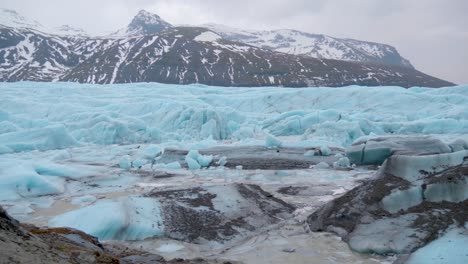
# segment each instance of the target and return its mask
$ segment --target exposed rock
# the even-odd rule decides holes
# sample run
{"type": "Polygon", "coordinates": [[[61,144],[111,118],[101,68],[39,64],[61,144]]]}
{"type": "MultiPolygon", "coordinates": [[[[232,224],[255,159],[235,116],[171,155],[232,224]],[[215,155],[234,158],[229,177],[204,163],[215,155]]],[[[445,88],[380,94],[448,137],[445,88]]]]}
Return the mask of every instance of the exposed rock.
{"type": "MultiPolygon", "coordinates": [[[[144,82],[155,82],[171,84],[197,84],[244,87],[273,86],[300,87],[321,86],[338,87],[351,85],[374,86],[395,86],[410,87],[414,86],[435,87],[452,86],[452,83],[430,76],[411,68],[398,66],[320,59],[277,52],[223,39],[212,41],[197,41],[199,36],[214,33],[205,28],[191,27],[171,27],[152,35],[141,35],[133,37],[120,37],[100,38],[57,36],[30,29],[18,28],[0,27],[0,47],[4,48],[0,53],[0,81],[8,82],[23,81],[62,81],[105,84],[144,82]]],[[[145,30],[158,30],[151,27],[145,30]]]]}
{"type": "Polygon", "coordinates": [[[246,234],[251,233],[264,227],[279,223],[283,219],[291,218],[294,207],[264,191],[259,186],[243,184],[231,184],[233,185],[202,187],[189,189],[162,191],[155,190],[146,196],[156,198],[162,203],[162,212],[165,231],[166,236],[177,239],[191,242],[204,240],[213,241],[227,241],[246,234]]]}
{"type": "Polygon", "coordinates": [[[212,24],[206,24],[205,26],[216,32],[225,38],[230,40],[242,42],[255,46],[262,47],[285,53],[298,55],[309,56],[322,59],[330,59],[350,61],[371,62],[383,64],[397,65],[407,67],[413,67],[409,61],[401,56],[395,48],[388,45],[350,39],[342,39],[320,34],[314,34],[293,30],[286,29],[265,31],[245,30],[227,27],[222,25],[212,24]]]}
{"type": "MultiPolygon", "coordinates": [[[[349,243],[350,247],[354,250],[365,253],[392,254],[408,254],[423,246],[442,235],[452,225],[463,227],[468,221],[468,151],[464,150],[453,152],[444,144],[438,141],[427,138],[416,140],[412,138],[397,138],[397,140],[373,140],[371,144],[373,150],[381,150],[379,158],[385,157],[382,153],[394,153],[384,163],[374,179],[365,183],[326,205],[308,217],[307,223],[312,231],[327,231],[336,233],[349,243]]],[[[378,162],[367,155],[377,152],[367,152],[363,149],[364,157],[363,161],[378,162]]]]}

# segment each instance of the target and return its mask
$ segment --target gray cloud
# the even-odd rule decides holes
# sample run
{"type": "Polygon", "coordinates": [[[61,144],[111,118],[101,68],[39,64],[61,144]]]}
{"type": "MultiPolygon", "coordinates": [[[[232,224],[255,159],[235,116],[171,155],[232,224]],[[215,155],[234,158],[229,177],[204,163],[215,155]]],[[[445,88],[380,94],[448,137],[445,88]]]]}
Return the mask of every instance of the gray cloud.
{"type": "Polygon", "coordinates": [[[385,43],[393,45],[419,69],[429,74],[455,82],[468,84],[468,17],[465,12],[468,8],[468,1],[464,0],[328,0],[239,0],[233,1],[205,0],[42,0],[0,0],[0,7],[11,8],[48,26],[67,24],[79,26],[93,33],[108,33],[126,25],[139,9],[144,9],[156,13],[169,22],[176,24],[199,24],[211,22],[249,29],[261,29],[292,28],[314,33],[321,33],[339,37],[345,37],[385,43]]]}

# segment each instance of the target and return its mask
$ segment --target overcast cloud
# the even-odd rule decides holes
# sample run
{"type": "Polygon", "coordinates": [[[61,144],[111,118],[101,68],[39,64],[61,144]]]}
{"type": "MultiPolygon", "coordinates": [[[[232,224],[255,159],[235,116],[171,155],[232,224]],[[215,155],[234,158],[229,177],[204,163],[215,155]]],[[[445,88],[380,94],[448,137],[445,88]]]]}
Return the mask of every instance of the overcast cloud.
{"type": "Polygon", "coordinates": [[[77,26],[95,34],[109,33],[125,26],[141,8],[156,13],[171,24],[191,24],[216,23],[249,29],[269,29],[288,28],[301,30],[313,33],[321,33],[337,37],[345,37],[385,43],[393,45],[421,71],[453,82],[468,84],[468,0],[237,0],[233,1],[229,0],[0,0],[0,7],[13,9],[26,16],[34,19],[47,26],[55,26],[66,24],[77,26]]]}

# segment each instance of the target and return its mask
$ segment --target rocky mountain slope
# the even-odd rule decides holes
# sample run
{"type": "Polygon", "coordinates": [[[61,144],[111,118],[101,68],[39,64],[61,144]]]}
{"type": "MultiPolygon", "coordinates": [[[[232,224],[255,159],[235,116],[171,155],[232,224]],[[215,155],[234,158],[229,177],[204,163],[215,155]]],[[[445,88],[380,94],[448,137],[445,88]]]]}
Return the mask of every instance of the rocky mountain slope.
{"type": "Polygon", "coordinates": [[[156,34],[165,29],[172,27],[172,25],[159,17],[158,15],[150,13],[142,9],[133,19],[129,25],[125,28],[121,29],[110,36],[122,37],[129,36],[136,36],[149,35],[156,34]]]}
{"type": "Polygon", "coordinates": [[[302,55],[323,59],[330,59],[348,61],[367,62],[371,63],[395,65],[405,67],[413,68],[410,62],[401,56],[395,48],[389,45],[349,39],[342,39],[320,34],[312,34],[295,30],[284,29],[282,30],[260,31],[252,31],[237,29],[215,24],[206,24],[205,27],[218,33],[226,39],[241,42],[255,46],[272,50],[289,54],[302,55]]]}
{"type": "MultiPolygon", "coordinates": [[[[407,87],[414,86],[440,87],[453,84],[424,74],[414,69],[400,57],[401,63],[384,63],[368,56],[364,58],[356,52],[350,52],[345,59],[335,60],[315,58],[309,54],[289,54],[281,50],[273,50],[247,41],[241,42],[223,34],[218,34],[206,28],[196,27],[173,27],[158,16],[141,10],[127,27],[107,37],[87,37],[85,33],[75,35],[69,34],[44,33],[46,30],[20,16],[14,16],[18,21],[0,27],[0,81],[67,81],[104,84],[139,82],[156,82],[176,84],[187,84],[196,83],[223,86],[284,86],[291,87],[364,85],[369,86],[392,85],[407,87]],[[348,61],[353,59],[361,61],[348,61]]],[[[374,49],[375,54],[392,57],[374,49]]],[[[74,32],[67,26],[66,32],[74,32]]],[[[355,46],[361,45],[356,42],[355,46]]]]}

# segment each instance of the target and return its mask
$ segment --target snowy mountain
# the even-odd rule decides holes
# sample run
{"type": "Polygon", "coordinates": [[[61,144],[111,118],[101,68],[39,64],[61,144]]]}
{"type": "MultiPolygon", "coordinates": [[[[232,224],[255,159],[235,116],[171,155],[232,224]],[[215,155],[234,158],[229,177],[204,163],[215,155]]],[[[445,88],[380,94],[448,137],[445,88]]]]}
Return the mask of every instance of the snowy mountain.
{"type": "Polygon", "coordinates": [[[140,10],[127,27],[119,30],[110,36],[128,36],[149,35],[156,34],[165,29],[172,27],[172,25],[162,19],[158,15],[150,13],[144,10],[140,10]]]}
{"type": "Polygon", "coordinates": [[[89,34],[83,29],[68,25],[64,25],[51,29],[53,30],[48,32],[52,33],[62,36],[88,36],[89,34]]]}
{"type": "Polygon", "coordinates": [[[312,34],[295,30],[251,31],[232,28],[216,24],[205,24],[203,26],[212,30],[229,40],[243,42],[255,46],[289,54],[310,56],[316,58],[375,63],[396,65],[413,68],[409,61],[401,56],[394,47],[384,44],[368,42],[350,39],[341,39],[319,34],[312,34]]]}
{"type": "Polygon", "coordinates": [[[10,9],[0,8],[0,25],[11,27],[20,28],[29,28],[36,29],[40,30],[44,28],[39,22],[29,19],[19,14],[15,11],[10,9]]]}
{"type": "Polygon", "coordinates": [[[68,81],[103,84],[141,82],[156,82],[178,84],[187,84],[196,83],[223,86],[285,86],[290,87],[363,85],[370,86],[393,85],[406,87],[415,86],[439,87],[453,85],[448,82],[426,75],[410,67],[392,64],[323,59],[310,56],[290,54],[231,40],[206,28],[196,27],[172,27],[157,16],[141,10],[130,24],[123,36],[101,37],[90,37],[82,35],[71,35],[66,32],[77,32],[68,26],[60,34],[55,31],[50,33],[22,26],[0,26],[0,81],[68,81]]]}

